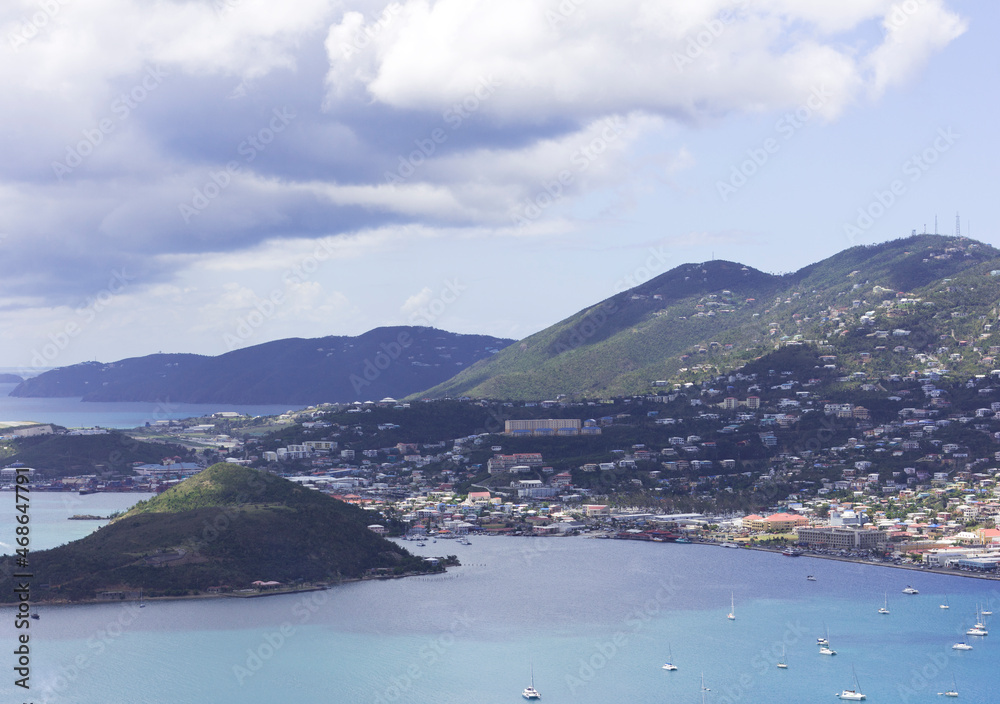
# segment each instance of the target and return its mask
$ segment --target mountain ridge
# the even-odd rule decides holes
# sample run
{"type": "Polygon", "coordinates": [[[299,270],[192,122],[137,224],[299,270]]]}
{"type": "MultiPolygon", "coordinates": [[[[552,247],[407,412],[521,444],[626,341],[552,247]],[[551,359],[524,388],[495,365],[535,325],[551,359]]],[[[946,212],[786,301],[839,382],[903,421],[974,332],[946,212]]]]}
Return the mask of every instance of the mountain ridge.
{"type": "MultiPolygon", "coordinates": [[[[851,353],[882,353],[880,345],[859,343],[855,337],[895,329],[903,322],[917,329],[921,339],[920,350],[908,345],[914,355],[938,349],[933,345],[954,319],[965,336],[994,336],[990,327],[973,330],[972,319],[996,318],[995,304],[1000,298],[1000,278],[989,273],[1000,269],[1000,250],[966,238],[918,235],[877,244],[852,247],[788,274],[776,275],[724,260],[681,265],[634,288],[601,301],[458,373],[455,377],[409,398],[467,397],[512,400],[543,400],[562,395],[591,398],[648,393],[653,382],[686,383],[735,369],[786,344],[811,343],[851,353]]],[[[868,368],[879,373],[902,366],[898,358],[868,368]]],[[[852,373],[863,367],[853,358],[845,367],[852,373]]]]}
{"type": "Polygon", "coordinates": [[[81,397],[85,401],[119,401],[311,405],[324,402],[346,402],[403,396],[451,377],[455,371],[493,353],[513,341],[484,335],[462,335],[426,327],[398,326],[377,328],[358,336],[330,336],[319,338],[288,338],[246,347],[216,356],[189,354],[154,354],[107,363],[88,362],[48,371],[16,385],[10,395],[21,397],[81,397]]]}

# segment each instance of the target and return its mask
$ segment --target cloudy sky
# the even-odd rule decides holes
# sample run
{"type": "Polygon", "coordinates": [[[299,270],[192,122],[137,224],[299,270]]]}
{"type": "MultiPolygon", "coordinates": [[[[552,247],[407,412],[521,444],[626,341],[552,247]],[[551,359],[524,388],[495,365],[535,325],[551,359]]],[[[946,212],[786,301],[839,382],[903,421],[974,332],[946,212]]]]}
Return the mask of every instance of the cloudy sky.
{"type": "Polygon", "coordinates": [[[600,299],[684,263],[725,257],[771,272],[791,271],[847,247],[931,230],[952,234],[960,210],[963,234],[998,245],[996,84],[1000,6],[980,0],[346,0],[5,0],[0,6],[0,146],[0,366],[25,368],[117,359],[160,351],[213,354],[282,337],[359,333],[384,324],[424,324],[460,332],[522,338],[600,299]]]}

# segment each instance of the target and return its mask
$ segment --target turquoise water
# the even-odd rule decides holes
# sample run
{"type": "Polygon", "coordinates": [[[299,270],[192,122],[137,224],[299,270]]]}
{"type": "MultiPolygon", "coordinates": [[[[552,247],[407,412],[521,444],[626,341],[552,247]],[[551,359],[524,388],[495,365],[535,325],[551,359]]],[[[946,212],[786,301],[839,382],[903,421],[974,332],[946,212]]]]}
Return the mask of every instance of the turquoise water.
{"type": "MultiPolygon", "coordinates": [[[[92,515],[107,516],[114,512],[126,510],[139,501],[154,496],[149,493],[101,493],[80,495],[76,492],[35,492],[30,494],[30,550],[45,550],[84,537],[101,526],[106,525],[108,521],[85,520],[67,520],[74,515],[92,515]]],[[[13,553],[15,549],[13,523],[15,494],[11,492],[0,492],[0,555],[13,553]]]]}
{"type": "MultiPolygon", "coordinates": [[[[457,554],[465,564],[441,576],[349,584],[324,592],[246,600],[226,599],[150,603],[141,610],[132,605],[41,607],[41,620],[32,623],[32,699],[17,696],[10,673],[0,683],[0,701],[69,702],[231,703],[326,702],[453,704],[518,702],[531,668],[544,702],[701,702],[700,677],[704,673],[709,703],[832,702],[834,693],[853,686],[852,665],[869,702],[932,702],[955,681],[963,702],[995,702],[1000,681],[1000,633],[972,640],[972,652],[950,650],[973,621],[977,603],[1000,607],[1000,585],[992,582],[776,554],[701,546],[592,540],[473,537],[471,547],[444,540],[411,550],[430,555],[457,554]],[[815,638],[828,633],[836,657],[819,655],[815,638]],[[661,670],[669,649],[678,672],[661,670]],[[774,667],[784,643],[788,670],[774,667]],[[888,591],[890,616],[876,614],[888,591]],[[916,597],[900,593],[908,583],[921,590],[916,597]],[[734,593],[736,621],[725,619],[734,593]],[[951,609],[938,608],[947,594],[951,609]]],[[[0,616],[3,646],[13,643],[12,619],[0,616]]]]}
{"type": "Polygon", "coordinates": [[[203,416],[222,411],[232,411],[253,416],[260,415],[276,415],[299,407],[286,405],[193,404],[169,402],[83,402],[78,398],[23,398],[8,396],[16,384],[0,384],[0,421],[32,421],[57,424],[69,428],[88,428],[97,426],[107,428],[133,428],[159,420],[175,420],[203,416]]]}

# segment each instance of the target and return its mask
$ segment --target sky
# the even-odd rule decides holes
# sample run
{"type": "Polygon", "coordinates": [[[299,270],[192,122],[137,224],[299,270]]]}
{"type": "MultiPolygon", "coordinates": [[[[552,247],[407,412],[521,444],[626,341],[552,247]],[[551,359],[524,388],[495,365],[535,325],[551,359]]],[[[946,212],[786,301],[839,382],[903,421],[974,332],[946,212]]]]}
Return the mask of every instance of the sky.
{"type": "Polygon", "coordinates": [[[280,338],[359,334],[378,326],[410,324],[518,339],[681,264],[723,258],[775,273],[794,271],[846,248],[925,232],[960,233],[998,246],[997,128],[1000,4],[980,0],[290,0],[4,0],[0,9],[0,366],[30,372],[90,360],[106,362],[158,352],[215,354],[280,338]]]}

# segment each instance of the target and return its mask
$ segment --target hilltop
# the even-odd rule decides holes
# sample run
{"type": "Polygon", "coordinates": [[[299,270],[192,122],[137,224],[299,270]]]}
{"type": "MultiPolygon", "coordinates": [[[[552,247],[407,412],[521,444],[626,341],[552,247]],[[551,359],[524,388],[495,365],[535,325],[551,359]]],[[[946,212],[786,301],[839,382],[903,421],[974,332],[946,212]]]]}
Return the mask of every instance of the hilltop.
{"type": "MultiPolygon", "coordinates": [[[[31,555],[30,566],[37,579],[32,600],[89,600],[104,592],[131,592],[141,589],[147,596],[174,596],[203,593],[211,587],[247,588],[255,581],[275,581],[287,585],[323,584],[374,573],[400,575],[440,570],[366,528],[377,515],[265,472],[220,462],[148,501],[141,502],[127,513],[83,539],[31,555]]],[[[14,596],[10,576],[0,580],[4,601],[14,596]]]]}
{"type": "Polygon", "coordinates": [[[401,397],[449,378],[458,371],[510,344],[511,340],[479,335],[462,335],[425,327],[382,327],[356,337],[332,336],[311,339],[289,338],[243,348],[214,357],[191,354],[156,354],[109,363],[88,362],[48,371],[17,385],[10,395],[22,397],[81,397],[85,401],[131,401],[192,403],[277,404],[297,405],[401,397]]]}
{"type": "Polygon", "coordinates": [[[1000,250],[966,238],[920,235],[875,245],[853,247],[791,274],[773,275],[726,260],[682,265],[635,288],[606,299],[479,362],[413,398],[471,397],[517,400],[540,400],[564,394],[572,398],[602,398],[647,393],[655,382],[670,384],[696,382],[733,370],[788,345],[810,345],[821,351],[839,375],[859,381],[945,368],[962,373],[988,373],[1000,348],[1000,330],[994,330],[1000,287],[1000,250]]]}

